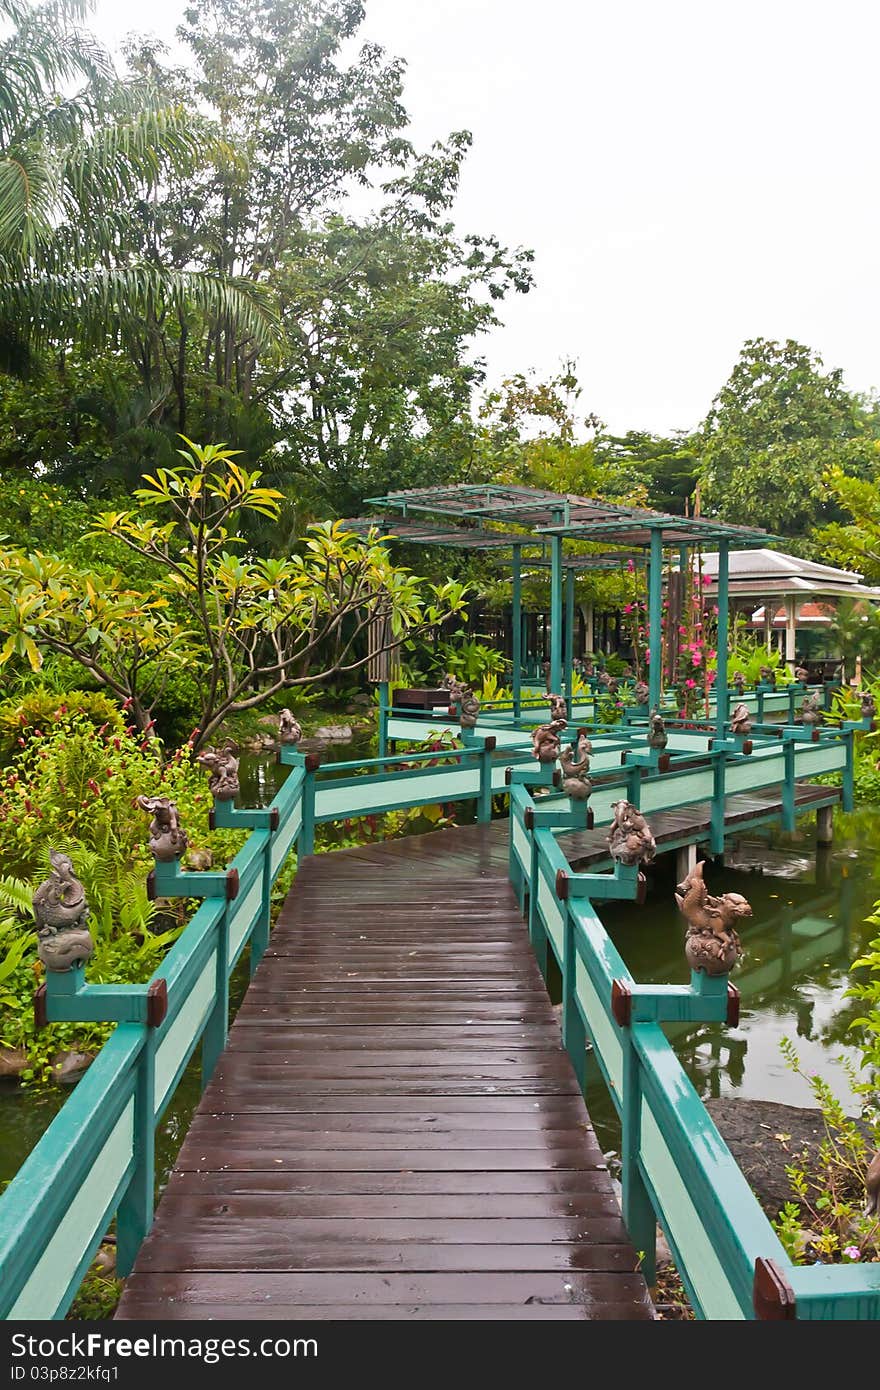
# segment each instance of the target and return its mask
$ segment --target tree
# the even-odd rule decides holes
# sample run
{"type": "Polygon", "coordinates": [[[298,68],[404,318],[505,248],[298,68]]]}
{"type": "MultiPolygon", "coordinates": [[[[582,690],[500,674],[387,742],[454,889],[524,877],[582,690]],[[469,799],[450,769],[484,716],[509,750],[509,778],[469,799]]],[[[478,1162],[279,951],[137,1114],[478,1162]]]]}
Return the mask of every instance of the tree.
{"type": "MultiPolygon", "coordinates": [[[[825,476],[825,483],[830,494],[842,511],[844,519],[821,528],[815,535],[816,542],[830,559],[840,565],[863,574],[870,584],[880,582],[880,478],[860,479],[847,476],[840,468],[831,468],[825,476]]],[[[880,444],[874,444],[875,456],[880,464],[880,444]]]]}
{"type": "Polygon", "coordinates": [[[623,436],[598,435],[596,442],[597,458],[601,465],[617,471],[625,468],[634,479],[642,482],[646,489],[648,506],[676,515],[692,514],[699,466],[699,457],[694,437],[679,431],[667,438],[640,431],[629,431],[623,436]]]}
{"type": "Polygon", "coordinates": [[[746,342],[730,378],[716,398],[699,434],[703,509],[728,521],[757,526],[785,536],[803,537],[813,524],[835,519],[835,508],[822,486],[823,474],[833,465],[852,475],[863,475],[874,465],[873,419],[859,399],[845,390],[840,369],[825,372],[820,355],[791,339],[783,343],[758,338],[746,342]]]}
{"type": "Polygon", "coordinates": [[[147,591],[118,590],[112,576],[87,572],[50,557],[25,555],[20,549],[0,553],[0,632],[6,633],[0,664],[21,653],[37,668],[44,648],[76,660],[99,682],[125,701],[138,725],[147,731],[167,673],[184,665],[198,685],[201,708],[195,748],[207,744],[228,715],[260,706],[282,690],[320,683],[334,675],[362,669],[368,660],[367,628],[376,623],[383,634],[372,646],[390,651],[465,612],[465,585],[451,581],[424,586],[409,570],[391,563],[386,547],[374,538],[361,539],[332,522],[313,527],[300,552],[284,559],[253,559],[244,553],[239,521],[249,511],[276,518],[281,494],[261,484],[261,473],[243,468],[227,448],[186,443],[181,467],[157,470],[135,494],[141,509],[104,512],[95,521],[96,534],[121,542],[145,562],[154,576],[147,591]]]}
{"type": "Polygon", "coordinates": [[[220,315],[264,341],[267,318],[250,286],[221,276],[160,266],[143,242],[138,209],[147,206],[160,183],[172,175],[189,175],[210,146],[203,123],[180,106],[164,102],[143,82],[122,83],[115,78],[108,54],[77,24],[89,7],[87,0],[51,0],[32,8],[14,0],[0,0],[0,20],[13,27],[0,48],[0,367],[25,370],[35,349],[78,343],[103,346],[112,333],[123,338],[134,320],[158,320],[173,305],[188,304],[201,314],[220,315]]]}

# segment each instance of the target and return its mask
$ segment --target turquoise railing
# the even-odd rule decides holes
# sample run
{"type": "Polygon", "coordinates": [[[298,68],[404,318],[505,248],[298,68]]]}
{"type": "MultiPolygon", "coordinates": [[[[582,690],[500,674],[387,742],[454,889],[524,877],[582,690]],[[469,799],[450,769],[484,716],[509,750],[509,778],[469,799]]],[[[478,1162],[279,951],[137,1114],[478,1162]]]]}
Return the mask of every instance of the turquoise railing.
{"type": "MultiPolygon", "coordinates": [[[[792,1264],[662,1031],[661,1023],[737,1022],[739,997],[726,976],[713,979],[692,972],[689,985],[638,985],[600,922],[594,903],[613,897],[635,897],[638,891],[637,870],[618,865],[611,873],[574,874],[555,838],[574,825],[573,817],[566,825],[562,801],[534,800],[525,784],[511,786],[510,876],[528,920],[530,939],[544,973],[551,950],[562,975],[562,1036],[580,1080],[584,1080],[587,1042],[621,1120],[622,1214],[648,1280],[654,1279],[656,1225],[660,1223],[693,1307],[700,1317],[716,1319],[880,1319],[880,1266],[800,1266],[792,1264]]],[[[794,759],[789,756],[786,774],[793,775],[794,759]]]]}
{"type": "MultiPolygon", "coordinates": [[[[537,768],[525,734],[498,748],[494,734],[477,730],[458,748],[320,767],[316,757],[281,751],[291,771],[269,808],[249,810],[218,802],[212,824],[250,830],[245,844],[224,872],[182,872],[177,863],[157,864],[151,882],[154,893],[203,900],[150,982],[142,986],[90,986],[81,970],[48,977],[37,1007],[45,1020],[79,1019],[115,1022],[115,1031],[0,1199],[0,1317],[63,1317],[111,1220],[117,1218],[118,1271],[127,1274],[153,1218],[155,1130],[199,1045],[203,1086],[209,1080],[227,1039],[230,974],[247,949],[252,973],[269,942],[271,888],[290,852],[311,853],[316,824],[438,802],[475,800],[479,820],[489,819],[493,794],[510,795],[511,877],[529,917],[529,932],[542,964],[552,948],[565,978],[563,1033],[582,1077],[587,1037],[639,1144],[625,1183],[627,1211],[650,1262],[647,1202],[666,1225],[696,1306],[714,1316],[715,1302],[693,1270],[700,1239],[681,1226],[671,1173],[679,1159],[702,1204],[702,1183],[736,1181],[714,1131],[694,1129],[697,1101],[651,1018],[719,1018],[727,1007],[726,996],[699,986],[646,992],[632,982],[593,911],[590,895],[629,897],[637,890],[634,872],[572,874],[554,838],[559,828],[584,827],[587,813],[556,792],[552,768],[537,768]],[[625,1030],[609,1011],[610,990],[616,979],[634,997],[637,1023],[625,1030]],[[698,1134],[710,1135],[696,1157],[684,1148],[698,1134]],[[535,802],[528,788],[538,783],[549,793],[535,802]]],[[[780,783],[792,809],[795,782],[829,770],[852,779],[852,728],[804,739],[801,731],[756,740],[751,755],[729,743],[710,749],[707,736],[672,733],[668,754],[655,758],[611,729],[594,735],[592,817],[598,825],[611,820],[611,803],[622,793],[651,811],[713,799],[717,809],[732,791],[780,783]]],[[[862,1316],[864,1289],[853,1276],[827,1289],[821,1271],[807,1289],[802,1270],[785,1276],[811,1309],[835,1309],[827,1316],[862,1316]]],[[[738,1308],[743,1308],[746,1264],[760,1244],[762,1258],[781,1262],[777,1245],[744,1237],[737,1217],[741,1252],[725,1245],[718,1256],[730,1261],[738,1308]]]]}

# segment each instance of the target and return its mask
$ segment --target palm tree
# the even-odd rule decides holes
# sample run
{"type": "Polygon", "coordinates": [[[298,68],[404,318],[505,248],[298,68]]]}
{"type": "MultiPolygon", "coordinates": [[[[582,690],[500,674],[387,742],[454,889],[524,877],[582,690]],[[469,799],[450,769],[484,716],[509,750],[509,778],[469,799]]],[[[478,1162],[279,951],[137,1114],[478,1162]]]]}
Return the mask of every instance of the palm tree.
{"type": "Polygon", "coordinates": [[[236,321],[259,342],[268,336],[268,316],[253,284],[202,272],[169,270],[151,252],[143,213],[164,174],[184,174],[202,160],[215,142],[202,121],[179,108],[162,105],[147,85],[117,79],[106,51],[80,26],[92,0],[50,0],[35,6],[19,0],[0,0],[0,28],[9,31],[0,44],[0,368],[23,370],[35,350],[52,343],[106,341],[109,332],[124,336],[127,322],[142,323],[185,300],[196,312],[236,321]]]}

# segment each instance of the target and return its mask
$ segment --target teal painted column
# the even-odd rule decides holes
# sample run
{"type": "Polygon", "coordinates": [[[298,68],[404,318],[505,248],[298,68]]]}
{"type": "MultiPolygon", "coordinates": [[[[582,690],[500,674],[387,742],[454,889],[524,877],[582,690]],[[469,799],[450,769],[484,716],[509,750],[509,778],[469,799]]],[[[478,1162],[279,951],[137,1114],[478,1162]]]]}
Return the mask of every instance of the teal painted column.
{"type": "Polygon", "coordinates": [[[514,717],[519,718],[521,711],[521,688],[523,647],[522,642],[523,627],[522,618],[521,573],[521,546],[513,545],[512,568],[512,688],[514,717]]]}
{"type": "Polygon", "coordinates": [[[565,674],[565,690],[569,720],[572,713],[572,685],[574,646],[575,592],[575,574],[573,569],[569,568],[565,576],[565,674]]]}
{"type": "Polygon", "coordinates": [[[717,666],[715,687],[716,691],[716,724],[719,737],[723,736],[729,712],[728,679],[729,601],[729,543],[725,540],[719,541],[717,599],[718,611],[717,634],[717,666]]]}
{"type": "Polygon", "coordinates": [[[662,684],[662,564],[663,556],[662,533],[661,529],[651,529],[650,552],[648,572],[648,634],[650,655],[649,668],[649,710],[659,708],[662,684]]]}
{"type": "Polygon", "coordinates": [[[563,600],[562,537],[554,535],[551,539],[551,591],[550,644],[551,692],[562,693],[562,683],[563,600]]]}
{"type": "Polygon", "coordinates": [[[378,687],[379,704],[378,723],[378,757],[386,757],[388,744],[387,733],[390,698],[390,687],[389,682],[379,682],[378,687]]]}

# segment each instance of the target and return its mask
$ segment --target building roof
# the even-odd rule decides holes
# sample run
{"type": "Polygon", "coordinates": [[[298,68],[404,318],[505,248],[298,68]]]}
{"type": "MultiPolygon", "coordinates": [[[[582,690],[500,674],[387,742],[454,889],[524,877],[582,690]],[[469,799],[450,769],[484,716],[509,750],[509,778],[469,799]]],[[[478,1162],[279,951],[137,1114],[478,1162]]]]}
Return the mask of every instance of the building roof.
{"type": "MultiPolygon", "coordinates": [[[[808,595],[814,596],[845,597],[880,600],[880,588],[862,585],[860,573],[841,569],[800,557],[768,549],[732,552],[729,558],[729,598],[765,598],[808,595]]],[[[711,593],[717,587],[718,553],[714,552],[702,555],[702,572],[714,581],[708,586],[711,593]]]]}

